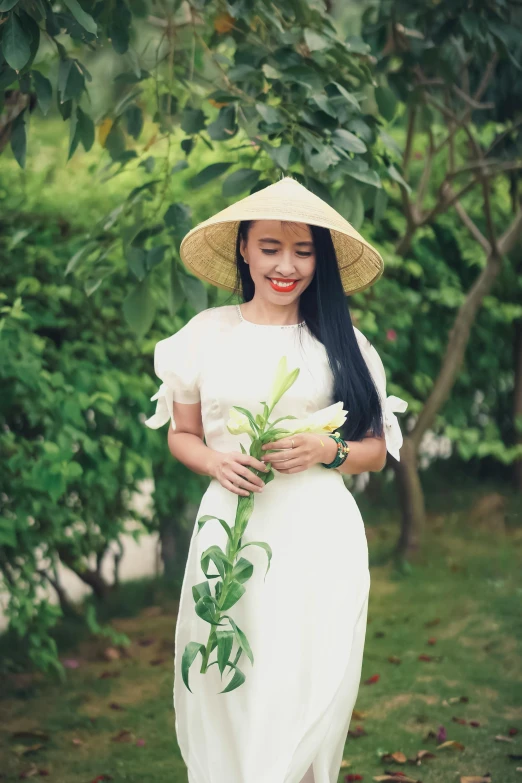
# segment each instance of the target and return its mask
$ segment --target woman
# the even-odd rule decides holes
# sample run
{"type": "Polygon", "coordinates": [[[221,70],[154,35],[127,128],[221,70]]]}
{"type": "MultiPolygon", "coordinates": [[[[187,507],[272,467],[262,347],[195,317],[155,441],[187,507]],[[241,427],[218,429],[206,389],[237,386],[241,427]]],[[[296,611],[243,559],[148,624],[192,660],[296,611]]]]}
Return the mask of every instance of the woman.
{"type": "Polygon", "coordinates": [[[226,533],[216,518],[207,521],[198,534],[194,524],[182,588],[175,636],[174,681],[175,729],[190,783],[333,783],[337,780],[348,728],[360,681],[370,582],[367,544],[362,516],[341,475],[382,470],[388,449],[398,460],[402,434],[393,410],[405,410],[406,401],[386,396],[386,374],[376,350],[352,323],[344,296],[367,287],[378,279],[384,270],[380,255],[334,209],[288,176],[223,210],[188,233],[181,245],[182,262],[199,278],[243,295],[243,302],[210,308],[197,314],[182,329],[156,344],[155,372],[163,382],[156,395],[157,411],[145,424],[155,429],[170,420],[168,443],[173,456],[198,473],[212,477],[195,519],[209,513],[233,524],[238,497],[256,493],[254,508],[243,541],[267,541],[273,554],[267,574],[265,551],[252,545],[247,553],[255,568],[244,593],[230,611],[251,645],[255,663],[244,662],[245,683],[223,694],[227,681],[213,665],[202,675],[197,665],[190,667],[190,691],[181,680],[181,656],[188,641],[207,642],[210,625],[195,614],[192,587],[206,580],[199,559],[210,545],[226,546],[226,533]],[[298,378],[273,410],[272,420],[289,415],[302,417],[340,400],[348,414],[338,439],[303,432],[267,445],[262,460],[249,455],[249,435],[232,436],[226,427],[231,406],[239,405],[255,413],[261,410],[281,355],[286,355],[289,370],[300,367],[298,378]],[[262,477],[269,462],[275,477],[266,485],[262,477]]]}

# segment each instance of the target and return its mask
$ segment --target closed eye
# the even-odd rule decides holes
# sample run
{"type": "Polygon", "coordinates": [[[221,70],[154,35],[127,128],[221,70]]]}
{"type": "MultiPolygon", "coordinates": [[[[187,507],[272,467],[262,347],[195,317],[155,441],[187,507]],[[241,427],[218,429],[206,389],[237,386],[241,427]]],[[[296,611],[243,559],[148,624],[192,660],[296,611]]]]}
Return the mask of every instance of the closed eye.
{"type": "MultiPolygon", "coordinates": [[[[278,250],[262,249],[262,253],[269,255],[274,255],[277,251],[278,250]]],[[[310,252],[306,253],[301,252],[297,252],[297,255],[301,257],[308,257],[312,255],[310,252]]]]}

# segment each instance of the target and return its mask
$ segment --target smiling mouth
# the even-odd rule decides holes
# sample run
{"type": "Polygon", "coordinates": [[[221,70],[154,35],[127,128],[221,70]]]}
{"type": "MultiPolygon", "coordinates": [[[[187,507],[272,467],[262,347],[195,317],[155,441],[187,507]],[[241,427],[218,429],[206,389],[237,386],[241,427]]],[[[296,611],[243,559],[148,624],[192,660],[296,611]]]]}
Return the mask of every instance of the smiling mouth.
{"type": "Polygon", "coordinates": [[[297,279],[289,280],[282,280],[276,278],[272,278],[268,277],[269,282],[270,282],[273,289],[280,291],[288,291],[293,290],[296,286],[298,281],[297,279]]]}

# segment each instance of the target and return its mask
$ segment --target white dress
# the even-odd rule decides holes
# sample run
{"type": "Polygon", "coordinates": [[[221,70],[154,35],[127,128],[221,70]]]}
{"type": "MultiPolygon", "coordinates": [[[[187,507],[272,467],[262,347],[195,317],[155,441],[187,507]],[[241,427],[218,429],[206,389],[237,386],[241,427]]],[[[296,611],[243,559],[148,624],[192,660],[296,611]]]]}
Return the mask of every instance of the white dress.
{"type": "MultiPolygon", "coordinates": [[[[268,574],[266,552],[255,545],[242,552],[255,567],[239,601],[228,611],[245,634],[252,648],[254,664],[243,653],[238,663],[247,680],[231,692],[221,693],[234,674],[228,666],[221,677],[217,664],[202,674],[199,653],[189,671],[190,693],[181,677],[181,657],[189,640],[207,644],[210,625],[195,613],[192,586],[207,580],[199,564],[202,552],[215,543],[226,550],[226,532],[216,519],[208,520],[197,535],[196,519],[209,513],[234,524],[238,496],[211,478],[196,515],[181,592],[175,635],[174,670],[175,732],[190,783],[300,783],[303,779],[317,783],[336,783],[360,681],[370,582],[366,534],[360,511],[340,472],[317,464],[304,471],[287,475],[276,472],[262,493],[255,493],[254,509],[241,543],[260,540],[269,544],[273,553],[268,574]]],[[[231,406],[238,405],[260,413],[281,355],[286,355],[289,369],[301,367],[297,380],[272,411],[272,420],[288,414],[300,417],[332,404],[333,379],[324,346],[302,325],[258,325],[244,319],[238,305],[224,305],[201,311],[176,333],[156,344],[154,370],[163,383],[151,400],[157,400],[156,412],[145,424],[156,429],[171,420],[175,429],[172,402],[201,403],[206,445],[217,451],[250,451],[249,435],[231,436],[226,426],[231,406]]],[[[393,410],[404,410],[407,403],[394,396],[386,398],[386,377],[380,356],[357,328],[356,337],[380,392],[388,450],[398,458],[403,436],[393,410]]]]}

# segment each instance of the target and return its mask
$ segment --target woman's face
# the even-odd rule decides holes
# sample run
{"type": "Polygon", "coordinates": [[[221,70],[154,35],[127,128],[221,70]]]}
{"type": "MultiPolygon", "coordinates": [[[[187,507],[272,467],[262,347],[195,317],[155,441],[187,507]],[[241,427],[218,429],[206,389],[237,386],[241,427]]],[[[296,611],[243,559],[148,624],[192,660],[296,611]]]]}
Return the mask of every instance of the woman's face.
{"type": "Polygon", "coordinates": [[[307,224],[275,220],[257,220],[250,227],[247,243],[241,240],[240,246],[241,254],[249,264],[251,276],[255,284],[256,294],[275,302],[287,304],[299,298],[310,283],[315,273],[316,257],[311,231],[307,224]],[[289,281],[292,285],[277,287],[279,281],[289,281]]]}

